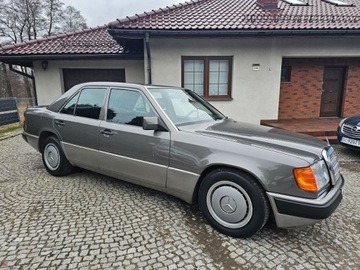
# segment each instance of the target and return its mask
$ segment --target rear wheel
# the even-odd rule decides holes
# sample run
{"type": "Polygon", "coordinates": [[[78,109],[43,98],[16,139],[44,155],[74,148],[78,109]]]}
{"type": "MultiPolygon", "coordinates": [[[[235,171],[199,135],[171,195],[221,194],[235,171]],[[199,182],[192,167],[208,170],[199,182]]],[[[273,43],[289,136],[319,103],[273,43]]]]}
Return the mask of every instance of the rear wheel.
{"type": "Polygon", "coordinates": [[[269,216],[269,205],[264,191],[257,181],[247,174],[240,171],[229,169],[219,169],[208,174],[200,185],[198,197],[200,208],[208,222],[216,229],[222,233],[234,237],[239,237],[243,238],[251,236],[260,230],[265,224],[269,216]]]}
{"type": "Polygon", "coordinates": [[[51,175],[56,176],[63,176],[69,174],[73,168],[65,156],[60,144],[59,140],[54,136],[50,136],[45,139],[43,143],[43,147],[42,156],[43,163],[46,169],[51,175]]]}

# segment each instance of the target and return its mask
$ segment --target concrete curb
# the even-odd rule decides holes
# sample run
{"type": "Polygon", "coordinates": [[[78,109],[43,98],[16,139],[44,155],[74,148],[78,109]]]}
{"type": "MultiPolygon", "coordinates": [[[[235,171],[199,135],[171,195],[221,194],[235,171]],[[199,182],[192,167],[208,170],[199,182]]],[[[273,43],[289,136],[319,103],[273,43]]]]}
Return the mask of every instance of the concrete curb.
{"type": "Polygon", "coordinates": [[[21,131],[17,131],[15,132],[9,132],[9,134],[7,134],[3,137],[0,137],[0,141],[1,141],[11,138],[15,137],[21,134],[23,132],[21,131]]]}

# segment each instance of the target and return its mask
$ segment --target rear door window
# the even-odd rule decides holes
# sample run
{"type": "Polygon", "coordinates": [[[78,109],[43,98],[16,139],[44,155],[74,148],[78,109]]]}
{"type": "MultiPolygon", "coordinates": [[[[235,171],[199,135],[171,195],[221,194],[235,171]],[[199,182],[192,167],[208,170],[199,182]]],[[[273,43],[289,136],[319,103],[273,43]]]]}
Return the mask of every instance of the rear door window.
{"type": "Polygon", "coordinates": [[[66,114],[70,114],[83,117],[95,119],[99,119],[101,109],[103,105],[105,96],[106,90],[105,88],[84,88],[80,93],[76,95],[72,98],[70,100],[63,108],[60,112],[66,114]]]}
{"type": "Polygon", "coordinates": [[[77,94],[73,97],[68,102],[61,110],[60,112],[66,114],[68,114],[73,115],[75,111],[76,104],[78,100],[80,94],[79,93],[77,94]]]}

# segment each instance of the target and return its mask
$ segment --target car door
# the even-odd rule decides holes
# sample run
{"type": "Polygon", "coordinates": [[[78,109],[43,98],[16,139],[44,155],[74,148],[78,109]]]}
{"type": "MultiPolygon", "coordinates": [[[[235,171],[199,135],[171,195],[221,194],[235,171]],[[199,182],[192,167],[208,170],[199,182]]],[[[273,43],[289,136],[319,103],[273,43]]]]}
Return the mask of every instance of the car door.
{"type": "Polygon", "coordinates": [[[129,89],[121,89],[115,88],[110,90],[107,106],[106,121],[101,121],[99,129],[99,165],[100,169],[103,173],[145,186],[163,188],[166,184],[167,170],[169,162],[170,132],[165,131],[160,131],[144,130],[142,127],[142,121],[144,116],[155,116],[156,114],[144,94],[137,90],[129,89]]]}
{"type": "Polygon", "coordinates": [[[69,161],[74,165],[88,169],[94,170],[98,170],[98,161],[97,157],[98,147],[98,130],[100,123],[100,113],[103,106],[106,93],[106,88],[92,87],[88,87],[83,89],[70,99],[54,118],[54,127],[60,136],[62,147],[69,161]]]}

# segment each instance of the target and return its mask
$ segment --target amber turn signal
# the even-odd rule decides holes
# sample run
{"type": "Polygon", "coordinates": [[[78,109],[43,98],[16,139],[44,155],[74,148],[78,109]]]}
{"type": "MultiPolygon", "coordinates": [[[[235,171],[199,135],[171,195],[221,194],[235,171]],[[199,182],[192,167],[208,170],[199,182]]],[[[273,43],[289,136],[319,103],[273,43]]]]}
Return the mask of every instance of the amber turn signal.
{"type": "Polygon", "coordinates": [[[312,192],[317,192],[318,190],[316,182],[315,176],[311,167],[308,167],[304,168],[297,168],[293,170],[294,176],[298,186],[299,186],[299,188],[305,191],[312,192]]]}
{"type": "Polygon", "coordinates": [[[21,120],[22,127],[25,127],[26,123],[25,113],[23,116],[22,122],[21,120]]]}

